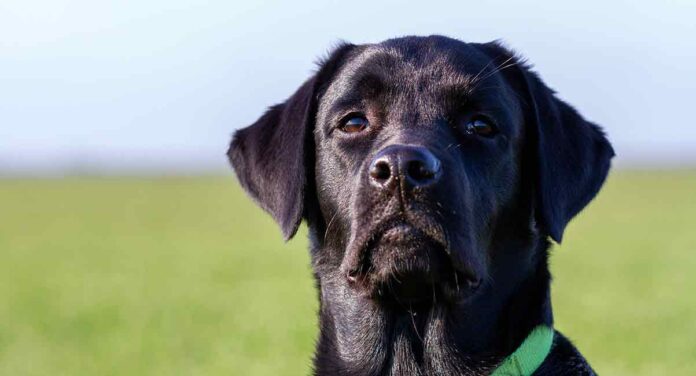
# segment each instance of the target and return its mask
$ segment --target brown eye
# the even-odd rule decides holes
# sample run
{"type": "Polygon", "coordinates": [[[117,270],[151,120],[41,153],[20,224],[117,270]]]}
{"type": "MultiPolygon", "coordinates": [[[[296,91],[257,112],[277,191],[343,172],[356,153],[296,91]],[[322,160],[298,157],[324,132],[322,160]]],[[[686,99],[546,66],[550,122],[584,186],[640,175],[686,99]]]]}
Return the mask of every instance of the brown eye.
{"type": "Polygon", "coordinates": [[[344,121],[339,128],[342,131],[348,133],[355,133],[360,132],[364,130],[369,126],[369,122],[365,117],[361,116],[351,116],[344,121]]]}
{"type": "Polygon", "coordinates": [[[487,119],[483,118],[475,118],[466,123],[465,129],[465,133],[471,135],[477,135],[485,137],[492,137],[497,133],[497,129],[493,123],[487,119]]]}

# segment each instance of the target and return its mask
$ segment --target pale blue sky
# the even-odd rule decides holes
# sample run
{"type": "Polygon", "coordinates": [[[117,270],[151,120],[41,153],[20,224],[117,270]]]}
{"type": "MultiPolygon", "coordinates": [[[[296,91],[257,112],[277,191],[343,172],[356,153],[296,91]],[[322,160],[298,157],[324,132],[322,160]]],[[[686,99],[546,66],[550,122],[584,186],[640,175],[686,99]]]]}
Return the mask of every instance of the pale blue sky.
{"type": "Polygon", "coordinates": [[[425,1],[416,5],[401,1],[211,1],[175,0],[159,1],[5,0],[0,3],[0,170],[15,172],[29,171],[154,170],[226,169],[224,154],[232,130],[252,123],[268,106],[286,98],[314,70],[314,62],[340,39],[357,43],[375,42],[394,36],[413,34],[442,34],[468,41],[487,41],[500,38],[531,61],[548,84],[590,119],[604,126],[618,151],[620,164],[696,165],[696,122],[692,113],[696,103],[696,1],[547,1],[516,3],[509,1],[425,1]]]}

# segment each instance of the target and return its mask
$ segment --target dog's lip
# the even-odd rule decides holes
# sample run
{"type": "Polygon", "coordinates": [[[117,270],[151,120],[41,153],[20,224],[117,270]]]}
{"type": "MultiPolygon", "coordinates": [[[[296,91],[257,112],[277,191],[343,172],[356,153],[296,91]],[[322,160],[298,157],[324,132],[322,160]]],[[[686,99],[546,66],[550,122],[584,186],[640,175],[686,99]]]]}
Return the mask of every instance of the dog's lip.
{"type": "MultiPolygon", "coordinates": [[[[396,302],[401,305],[420,305],[429,306],[438,295],[451,304],[472,298],[479,291],[482,280],[467,267],[457,262],[447,241],[446,234],[440,224],[423,215],[418,223],[398,216],[378,223],[358,241],[354,240],[349,246],[340,269],[348,282],[369,299],[376,299],[387,304],[396,302]],[[374,251],[385,246],[427,247],[429,252],[442,252],[450,256],[448,261],[431,265],[436,268],[442,267],[451,268],[447,271],[440,270],[431,275],[434,270],[416,269],[391,270],[388,274],[372,275],[374,251]],[[432,294],[423,294],[423,290],[432,291],[432,294]]],[[[407,263],[402,265],[416,265],[407,263]]]]}
{"type": "Polygon", "coordinates": [[[378,236],[379,242],[398,243],[407,241],[406,237],[421,236],[429,237],[420,230],[414,226],[408,223],[397,223],[392,226],[387,228],[381,232],[378,236]]]}
{"type": "Polygon", "coordinates": [[[378,240],[382,240],[406,232],[416,233],[425,237],[446,249],[447,249],[447,239],[441,225],[430,219],[424,216],[420,216],[417,221],[409,220],[411,219],[396,218],[383,222],[377,225],[370,231],[366,232],[367,238],[361,245],[362,248],[370,248],[371,244],[378,240]]]}
{"type": "Polygon", "coordinates": [[[423,237],[448,250],[447,241],[441,226],[428,220],[421,220],[421,223],[415,223],[412,221],[399,218],[396,218],[391,220],[382,222],[376,226],[366,234],[365,238],[360,245],[359,250],[363,252],[370,249],[378,242],[384,241],[397,243],[405,239],[399,239],[400,235],[407,234],[414,236],[423,237]]]}
{"type": "Polygon", "coordinates": [[[449,254],[449,248],[447,238],[443,228],[438,222],[426,215],[413,215],[409,218],[405,218],[400,216],[381,221],[374,225],[368,231],[364,231],[349,243],[346,254],[343,261],[342,269],[347,276],[349,280],[354,280],[360,269],[369,255],[371,249],[380,241],[385,240],[389,241],[394,240],[388,238],[397,237],[401,233],[406,232],[422,236],[440,246],[449,254]]]}

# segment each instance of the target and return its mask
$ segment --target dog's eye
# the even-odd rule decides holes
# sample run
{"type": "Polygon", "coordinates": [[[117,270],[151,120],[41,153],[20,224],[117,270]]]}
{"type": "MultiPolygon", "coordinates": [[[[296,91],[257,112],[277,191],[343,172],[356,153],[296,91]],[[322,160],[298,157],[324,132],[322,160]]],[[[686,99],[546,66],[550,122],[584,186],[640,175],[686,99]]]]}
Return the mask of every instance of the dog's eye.
{"type": "Polygon", "coordinates": [[[366,129],[369,125],[368,121],[365,117],[354,115],[356,116],[351,116],[344,120],[340,126],[339,129],[344,132],[349,133],[355,133],[360,132],[366,129]]]}
{"type": "Polygon", "coordinates": [[[497,129],[493,122],[485,118],[477,117],[467,122],[465,126],[464,132],[469,135],[477,135],[485,137],[492,137],[497,133],[497,129]]]}

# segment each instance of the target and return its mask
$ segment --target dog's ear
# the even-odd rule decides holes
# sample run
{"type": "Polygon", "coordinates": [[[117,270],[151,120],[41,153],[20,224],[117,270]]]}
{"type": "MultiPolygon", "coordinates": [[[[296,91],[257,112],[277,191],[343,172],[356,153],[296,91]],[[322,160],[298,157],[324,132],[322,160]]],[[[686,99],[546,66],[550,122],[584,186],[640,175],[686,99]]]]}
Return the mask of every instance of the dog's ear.
{"type": "Polygon", "coordinates": [[[305,193],[313,182],[308,180],[308,169],[314,168],[314,141],[312,132],[314,128],[318,97],[339,67],[347,54],[354,46],[350,44],[341,44],[330,54],[329,58],[320,63],[318,71],[310,78],[289,98],[284,102],[271,107],[253,124],[235,132],[227,154],[240,183],[249,195],[264,209],[271,214],[281,228],[285,241],[293,237],[304,215],[305,193]]]}
{"type": "Polygon", "coordinates": [[[606,179],[614,152],[612,147],[600,127],[584,119],[575,109],[555,96],[553,91],[516,55],[496,41],[481,46],[501,72],[513,85],[522,99],[525,114],[526,138],[529,143],[533,162],[532,173],[534,181],[536,219],[542,229],[557,242],[561,242],[564,230],[569,221],[585,207],[595,196],[606,179]]]}

